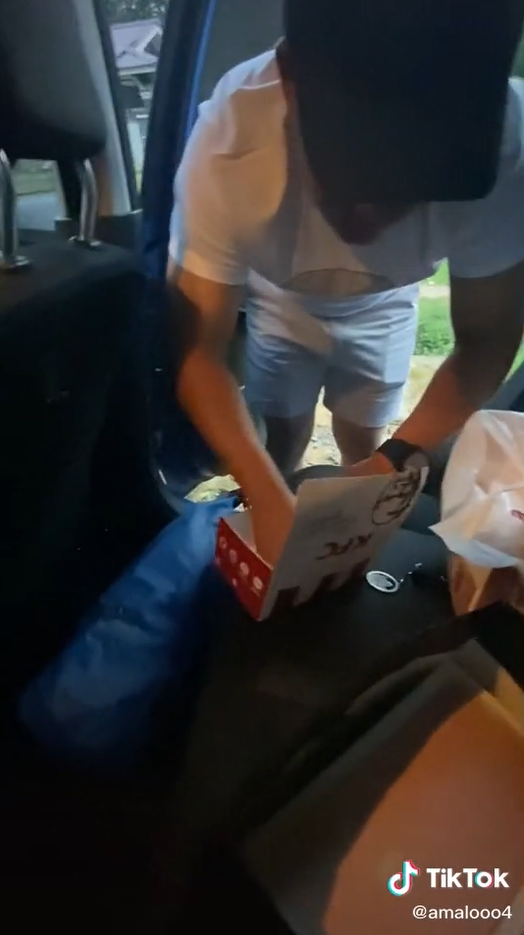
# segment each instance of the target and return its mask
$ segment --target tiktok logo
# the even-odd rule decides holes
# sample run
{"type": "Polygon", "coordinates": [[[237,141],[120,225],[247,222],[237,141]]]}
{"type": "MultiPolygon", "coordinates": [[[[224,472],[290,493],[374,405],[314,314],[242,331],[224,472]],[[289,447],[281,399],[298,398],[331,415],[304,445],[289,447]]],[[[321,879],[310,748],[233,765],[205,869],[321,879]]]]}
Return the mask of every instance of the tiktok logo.
{"type": "Polygon", "coordinates": [[[402,896],[407,894],[412,888],[415,877],[419,876],[421,870],[413,864],[411,860],[403,861],[402,872],[393,875],[388,879],[387,887],[390,894],[396,896],[402,896]]]}

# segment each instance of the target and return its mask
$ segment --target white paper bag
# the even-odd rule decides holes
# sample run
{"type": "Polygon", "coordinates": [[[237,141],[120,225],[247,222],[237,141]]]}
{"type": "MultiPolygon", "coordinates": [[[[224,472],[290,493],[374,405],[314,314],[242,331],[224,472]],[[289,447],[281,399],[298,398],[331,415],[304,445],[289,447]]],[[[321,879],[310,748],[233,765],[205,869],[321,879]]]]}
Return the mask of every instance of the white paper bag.
{"type": "Polygon", "coordinates": [[[522,610],[522,589],[524,581],[524,414],[515,412],[480,411],[469,420],[453,448],[444,478],[442,490],[442,521],[432,528],[457,558],[452,559],[450,573],[451,592],[456,613],[464,613],[502,599],[522,610]]]}

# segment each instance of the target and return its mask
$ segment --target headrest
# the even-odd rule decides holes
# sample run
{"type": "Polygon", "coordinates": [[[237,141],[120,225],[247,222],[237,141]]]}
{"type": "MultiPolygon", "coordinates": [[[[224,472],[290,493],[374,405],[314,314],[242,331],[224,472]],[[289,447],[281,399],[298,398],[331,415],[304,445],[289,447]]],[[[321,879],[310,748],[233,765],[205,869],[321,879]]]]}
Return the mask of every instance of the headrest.
{"type": "Polygon", "coordinates": [[[73,0],[0,0],[0,145],[12,159],[83,160],[92,157],[104,148],[106,134],[105,119],[82,44],[73,0]]]}

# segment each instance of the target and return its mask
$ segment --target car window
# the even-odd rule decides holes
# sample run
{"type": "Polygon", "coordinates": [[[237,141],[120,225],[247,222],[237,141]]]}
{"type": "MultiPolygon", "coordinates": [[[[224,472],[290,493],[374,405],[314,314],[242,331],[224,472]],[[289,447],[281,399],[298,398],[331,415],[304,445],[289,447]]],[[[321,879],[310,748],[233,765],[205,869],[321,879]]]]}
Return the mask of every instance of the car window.
{"type": "Polygon", "coordinates": [[[141,184],[150,109],[161,46],[165,17],[169,4],[168,0],[102,0],[109,24],[112,43],[122,94],[131,151],[139,189],[141,184]]]}
{"type": "MultiPolygon", "coordinates": [[[[112,42],[126,116],[126,121],[138,188],[141,184],[150,109],[161,48],[164,23],[169,4],[168,0],[101,0],[109,22],[112,42]]],[[[274,44],[281,32],[281,0],[217,0],[212,19],[202,71],[198,96],[199,102],[209,96],[220,77],[240,61],[255,56],[274,44]]]]}
{"type": "Polygon", "coordinates": [[[13,166],[13,178],[18,200],[17,210],[19,227],[23,230],[54,230],[55,220],[63,215],[63,207],[59,175],[55,162],[36,160],[20,160],[13,166]]]}

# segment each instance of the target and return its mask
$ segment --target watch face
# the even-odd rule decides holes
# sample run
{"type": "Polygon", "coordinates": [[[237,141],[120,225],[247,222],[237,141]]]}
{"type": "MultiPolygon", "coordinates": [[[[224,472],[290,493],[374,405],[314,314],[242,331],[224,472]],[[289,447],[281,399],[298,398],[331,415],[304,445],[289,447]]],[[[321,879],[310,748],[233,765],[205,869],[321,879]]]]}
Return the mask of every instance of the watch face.
{"type": "Polygon", "coordinates": [[[429,459],[425,452],[420,449],[416,449],[406,457],[404,464],[404,469],[414,469],[418,471],[421,471],[429,466],[429,459]]]}
{"type": "Polygon", "coordinates": [[[388,459],[395,469],[399,473],[409,468],[420,471],[429,465],[429,460],[426,454],[422,449],[400,439],[393,438],[387,440],[378,449],[388,459]]]}

